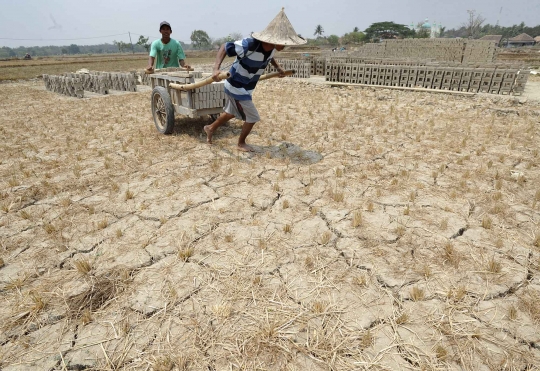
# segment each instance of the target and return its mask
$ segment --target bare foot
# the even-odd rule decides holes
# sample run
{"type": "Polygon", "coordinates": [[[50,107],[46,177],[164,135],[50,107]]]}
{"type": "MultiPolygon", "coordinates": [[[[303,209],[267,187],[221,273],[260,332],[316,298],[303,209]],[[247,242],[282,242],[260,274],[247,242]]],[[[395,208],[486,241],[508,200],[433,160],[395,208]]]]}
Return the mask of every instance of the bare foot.
{"type": "Polygon", "coordinates": [[[249,145],[244,143],[245,144],[238,144],[237,148],[239,151],[246,152],[255,152],[254,148],[249,145]]]}
{"type": "Polygon", "coordinates": [[[205,127],[204,125],[204,130],[207,135],[207,142],[208,144],[212,144],[212,138],[213,132],[210,128],[211,125],[206,125],[205,127]]]}

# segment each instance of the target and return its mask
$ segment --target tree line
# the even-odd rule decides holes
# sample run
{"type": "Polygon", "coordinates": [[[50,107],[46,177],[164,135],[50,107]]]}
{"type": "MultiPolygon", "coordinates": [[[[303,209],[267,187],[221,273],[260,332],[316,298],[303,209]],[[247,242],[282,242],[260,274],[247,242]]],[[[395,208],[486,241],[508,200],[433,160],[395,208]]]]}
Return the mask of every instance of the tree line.
{"type": "MultiPolygon", "coordinates": [[[[362,32],[356,26],[352,31],[340,36],[333,34],[325,37],[323,25],[317,25],[312,38],[306,38],[309,46],[317,46],[360,45],[366,42],[377,42],[382,39],[405,38],[430,38],[430,31],[419,27],[419,32],[406,26],[389,21],[373,23],[362,32]]],[[[22,57],[28,53],[33,56],[74,55],[79,54],[99,54],[125,52],[148,53],[150,49],[149,37],[139,36],[138,41],[133,44],[115,40],[112,44],[107,43],[94,45],[81,45],[73,44],[65,46],[42,46],[10,48],[6,47],[0,47],[0,59],[22,57]]],[[[503,39],[512,38],[522,33],[526,33],[533,37],[540,35],[540,25],[532,27],[526,26],[524,22],[506,27],[498,25],[484,24],[485,19],[474,11],[468,11],[469,17],[460,27],[447,30],[442,28],[439,37],[450,38],[480,38],[486,35],[502,35],[503,39]]],[[[232,33],[225,37],[212,38],[203,30],[194,30],[190,37],[191,45],[180,41],[184,50],[194,49],[199,50],[209,50],[216,49],[225,42],[242,39],[242,33],[232,33]]]]}

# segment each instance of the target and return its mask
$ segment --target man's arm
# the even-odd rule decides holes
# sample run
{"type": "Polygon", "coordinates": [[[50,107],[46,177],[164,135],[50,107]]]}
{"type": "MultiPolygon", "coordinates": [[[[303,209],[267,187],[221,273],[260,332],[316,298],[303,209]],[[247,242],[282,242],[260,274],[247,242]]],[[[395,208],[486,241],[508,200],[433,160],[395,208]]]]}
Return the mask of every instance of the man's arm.
{"type": "Polygon", "coordinates": [[[220,67],[226,55],[225,46],[223,43],[218,51],[215,61],[213,69],[213,73],[212,76],[213,80],[217,82],[221,80],[219,77],[220,72],[220,67]]]}
{"type": "Polygon", "coordinates": [[[146,69],[149,71],[153,71],[153,67],[155,59],[154,57],[150,56],[148,61],[148,65],[146,69]]]}
{"type": "Polygon", "coordinates": [[[191,66],[186,64],[185,59],[180,59],[179,62],[180,66],[187,69],[191,69],[191,66]]]}
{"type": "Polygon", "coordinates": [[[285,77],[285,71],[278,63],[275,59],[276,58],[272,58],[271,60],[271,64],[275,67],[280,74],[279,77],[285,77]]]}

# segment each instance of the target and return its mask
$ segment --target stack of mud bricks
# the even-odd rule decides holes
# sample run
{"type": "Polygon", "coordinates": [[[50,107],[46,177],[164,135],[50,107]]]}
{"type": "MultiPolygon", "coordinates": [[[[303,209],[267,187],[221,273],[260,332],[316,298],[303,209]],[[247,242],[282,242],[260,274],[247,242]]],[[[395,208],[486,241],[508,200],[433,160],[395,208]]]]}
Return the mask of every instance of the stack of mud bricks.
{"type": "MultiPolygon", "coordinates": [[[[277,59],[277,61],[282,68],[286,70],[292,69],[296,71],[291,77],[302,78],[308,78],[311,76],[312,64],[311,62],[307,62],[301,59],[277,59]]],[[[267,68],[265,73],[271,73],[277,71],[270,63],[267,68]]]]}
{"type": "Polygon", "coordinates": [[[136,92],[137,81],[135,72],[125,73],[114,73],[94,71],[90,71],[90,73],[68,73],[66,76],[77,78],[82,81],[84,90],[90,91],[101,94],[108,94],[110,90],[136,92]]]}
{"type": "Polygon", "coordinates": [[[44,83],[47,90],[73,97],[82,98],[84,97],[84,92],[82,82],[78,79],[73,77],[63,76],[57,76],[44,74],[43,77],[44,83]]]}
{"type": "Polygon", "coordinates": [[[356,84],[409,87],[421,87],[431,89],[447,90],[467,92],[480,92],[492,94],[520,95],[524,90],[530,71],[525,69],[517,69],[513,67],[503,65],[478,68],[465,67],[461,65],[449,66],[432,63],[419,66],[380,64],[351,63],[327,62],[325,74],[326,81],[356,84]]]}
{"type": "Polygon", "coordinates": [[[199,109],[203,109],[219,107],[223,107],[225,102],[224,84],[223,82],[219,82],[203,86],[203,87],[195,89],[191,91],[192,107],[190,108],[199,109]]]}
{"type": "Polygon", "coordinates": [[[497,54],[497,48],[494,42],[485,40],[467,40],[465,44],[463,55],[462,63],[479,62],[494,62],[496,58],[497,54]]]}
{"type": "Polygon", "coordinates": [[[104,75],[99,72],[92,72],[90,73],[85,73],[67,74],[70,75],[74,75],[74,77],[79,79],[82,83],[84,90],[101,94],[108,94],[110,86],[108,77],[104,75]]]}
{"type": "MultiPolygon", "coordinates": [[[[405,40],[384,40],[383,42],[375,44],[366,44],[358,50],[347,54],[348,57],[392,58],[396,58],[416,60],[424,60],[431,59],[435,61],[459,63],[478,62],[483,62],[490,63],[495,61],[498,51],[494,42],[483,40],[451,39],[407,39],[405,40]]],[[[329,57],[333,54],[329,53],[325,57],[329,57]]]]}

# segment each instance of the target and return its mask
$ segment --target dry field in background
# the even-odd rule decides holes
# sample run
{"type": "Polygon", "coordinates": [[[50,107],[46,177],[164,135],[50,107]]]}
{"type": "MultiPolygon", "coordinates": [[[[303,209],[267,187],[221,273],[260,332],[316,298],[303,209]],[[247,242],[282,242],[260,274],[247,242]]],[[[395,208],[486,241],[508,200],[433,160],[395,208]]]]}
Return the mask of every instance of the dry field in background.
{"type": "Polygon", "coordinates": [[[4,84],[0,86],[0,268],[0,367],[3,371],[84,369],[102,370],[534,370],[540,362],[540,126],[540,104],[509,97],[487,96],[466,97],[386,90],[329,88],[291,79],[260,82],[254,97],[263,118],[248,139],[259,151],[252,155],[234,151],[241,124],[234,120],[215,135],[215,145],[207,146],[201,129],[208,121],[178,118],[174,136],[159,135],[152,124],[149,91],[82,99],[71,98],[45,91],[41,81],[4,84]]]}
{"type": "MultiPolygon", "coordinates": [[[[148,60],[148,54],[138,53],[134,55],[128,54],[114,54],[110,55],[104,54],[68,56],[38,57],[31,60],[8,60],[0,61],[0,81],[11,80],[28,79],[35,78],[43,74],[58,75],[68,72],[75,72],[82,68],[98,71],[121,72],[143,69],[147,66],[148,60]]],[[[186,51],[186,61],[191,64],[211,63],[215,60],[214,52],[186,51]]]]}

